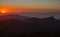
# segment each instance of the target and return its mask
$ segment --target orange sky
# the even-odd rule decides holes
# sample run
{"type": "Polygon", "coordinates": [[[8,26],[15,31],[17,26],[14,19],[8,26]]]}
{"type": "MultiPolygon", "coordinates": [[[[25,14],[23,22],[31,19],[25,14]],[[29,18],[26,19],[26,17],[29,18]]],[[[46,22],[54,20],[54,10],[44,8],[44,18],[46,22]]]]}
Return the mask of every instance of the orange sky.
{"type": "Polygon", "coordinates": [[[50,11],[55,12],[60,11],[60,9],[33,9],[21,8],[17,8],[7,7],[9,8],[5,7],[1,7],[3,8],[0,8],[0,12],[2,10],[7,10],[7,12],[49,12],[50,11]]]}
{"type": "Polygon", "coordinates": [[[1,9],[4,10],[5,9],[9,12],[41,12],[44,11],[42,12],[47,11],[60,11],[60,1],[58,0],[0,0],[0,11],[1,9]]]}

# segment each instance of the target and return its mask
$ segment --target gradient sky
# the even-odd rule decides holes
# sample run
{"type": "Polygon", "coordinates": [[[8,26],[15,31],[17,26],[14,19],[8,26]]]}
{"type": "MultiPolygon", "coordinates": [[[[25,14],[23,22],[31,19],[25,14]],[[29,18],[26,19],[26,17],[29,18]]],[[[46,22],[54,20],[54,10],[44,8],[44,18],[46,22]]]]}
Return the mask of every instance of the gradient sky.
{"type": "Polygon", "coordinates": [[[8,7],[15,8],[19,8],[17,9],[21,8],[32,9],[60,9],[60,0],[0,0],[0,6],[1,4],[0,8],[3,7],[7,7],[10,8],[8,7]]]}

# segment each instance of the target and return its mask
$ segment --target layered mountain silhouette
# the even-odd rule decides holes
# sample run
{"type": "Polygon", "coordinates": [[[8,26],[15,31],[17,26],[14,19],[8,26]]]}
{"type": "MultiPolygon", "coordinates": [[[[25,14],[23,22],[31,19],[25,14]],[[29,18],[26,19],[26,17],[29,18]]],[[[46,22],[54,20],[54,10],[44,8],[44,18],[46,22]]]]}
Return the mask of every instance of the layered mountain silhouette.
{"type": "Polygon", "coordinates": [[[35,31],[36,32],[44,31],[42,32],[47,31],[49,31],[60,32],[60,21],[54,18],[54,16],[49,17],[45,18],[30,17],[26,16],[16,15],[9,14],[9,15],[0,16],[0,31],[8,33],[9,32],[11,32],[11,35],[15,33],[15,34],[18,33],[25,33],[23,34],[27,33],[25,34],[32,32],[34,32],[36,35],[35,31]]]}

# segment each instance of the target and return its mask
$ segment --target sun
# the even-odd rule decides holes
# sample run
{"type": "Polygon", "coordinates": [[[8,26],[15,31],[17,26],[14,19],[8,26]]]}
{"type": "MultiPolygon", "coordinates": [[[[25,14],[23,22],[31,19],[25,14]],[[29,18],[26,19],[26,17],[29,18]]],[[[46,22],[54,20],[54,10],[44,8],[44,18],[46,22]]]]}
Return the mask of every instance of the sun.
{"type": "Polygon", "coordinates": [[[3,15],[7,15],[7,10],[5,9],[1,9],[0,11],[0,15],[3,16],[3,15]]]}
{"type": "Polygon", "coordinates": [[[4,10],[1,11],[3,14],[7,12],[4,10]]]}
{"type": "Polygon", "coordinates": [[[7,13],[7,9],[1,9],[0,12],[1,13],[3,14],[7,13]]]}

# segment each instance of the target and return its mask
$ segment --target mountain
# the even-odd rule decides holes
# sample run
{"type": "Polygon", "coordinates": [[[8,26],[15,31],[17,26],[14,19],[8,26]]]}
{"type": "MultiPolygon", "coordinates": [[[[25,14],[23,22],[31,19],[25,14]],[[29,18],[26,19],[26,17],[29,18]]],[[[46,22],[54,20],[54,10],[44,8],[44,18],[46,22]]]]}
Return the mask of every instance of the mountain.
{"type": "Polygon", "coordinates": [[[60,26],[60,21],[56,19],[52,16],[47,18],[42,18],[30,17],[25,16],[13,15],[7,15],[3,16],[0,16],[0,24],[2,28],[2,25],[6,28],[5,26],[10,27],[11,25],[13,30],[13,27],[18,29],[18,31],[20,27],[21,27],[26,30],[26,29],[30,31],[30,30],[38,30],[43,29],[41,30],[46,30],[47,28],[50,29],[54,30],[55,28],[60,26]],[[36,28],[37,29],[35,29],[35,28],[36,28]]]}
{"type": "Polygon", "coordinates": [[[10,15],[12,14],[8,15],[0,16],[0,30],[6,32],[6,33],[11,32],[12,34],[17,33],[27,33],[30,32],[28,33],[33,32],[46,31],[55,31],[60,32],[60,21],[54,18],[53,16],[45,18],[41,18],[31,17],[18,15],[10,15]]]}

